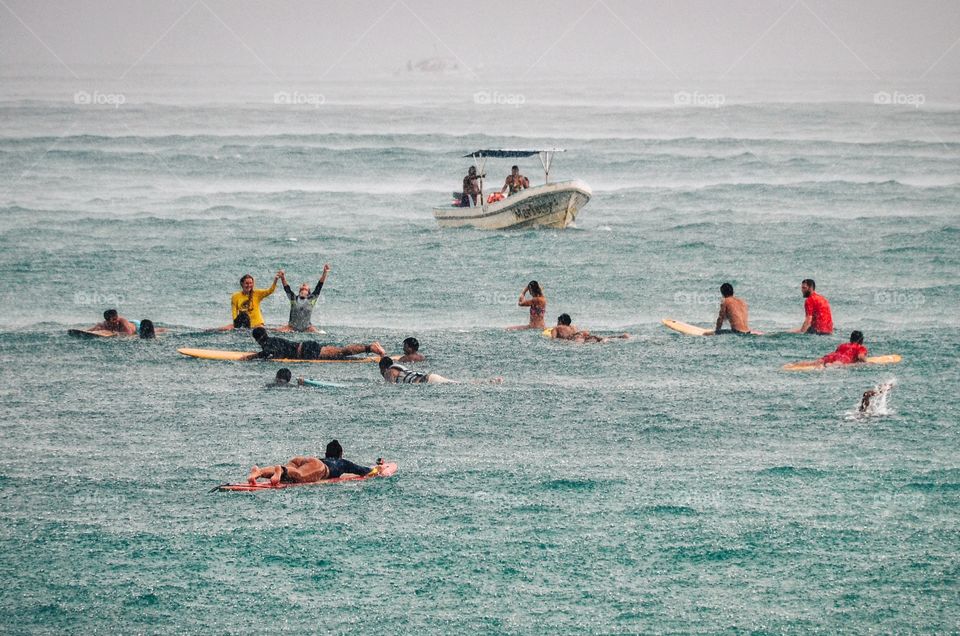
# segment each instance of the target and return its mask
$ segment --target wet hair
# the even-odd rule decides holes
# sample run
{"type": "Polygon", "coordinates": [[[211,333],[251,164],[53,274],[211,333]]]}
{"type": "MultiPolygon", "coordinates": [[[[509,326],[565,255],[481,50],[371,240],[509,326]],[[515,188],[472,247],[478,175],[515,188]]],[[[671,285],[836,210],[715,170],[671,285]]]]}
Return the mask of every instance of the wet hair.
{"type": "Polygon", "coordinates": [[[534,280],[529,282],[528,286],[532,294],[536,297],[543,296],[542,290],[538,282],[534,280]]]}
{"type": "Polygon", "coordinates": [[[476,174],[477,170],[475,166],[470,166],[468,170],[468,174],[476,174]]]}
{"type": "Polygon", "coordinates": [[[394,363],[393,359],[387,356],[382,356],[379,362],[379,368],[382,373],[393,365],[394,363]]]}
{"type": "Polygon", "coordinates": [[[240,283],[241,287],[242,287],[245,280],[249,278],[253,280],[253,276],[251,274],[247,273],[240,278],[240,283]]]}
{"type": "Polygon", "coordinates": [[[267,337],[267,332],[265,328],[261,327],[256,327],[258,328],[253,329],[252,334],[253,338],[258,342],[267,337]]]}
{"type": "Polygon", "coordinates": [[[328,458],[338,459],[342,458],[343,453],[343,449],[341,445],[338,440],[334,439],[327,444],[325,452],[325,457],[328,458]]]}
{"type": "Polygon", "coordinates": [[[733,286],[729,283],[723,283],[720,288],[721,293],[723,297],[728,297],[733,296],[734,290],[733,286]]]}
{"type": "Polygon", "coordinates": [[[144,319],[140,321],[139,332],[139,337],[142,339],[151,339],[155,338],[155,329],[154,325],[152,321],[148,319],[144,319]]]}
{"type": "Polygon", "coordinates": [[[511,170],[515,170],[519,171],[519,167],[517,165],[513,165],[511,169],[511,170]]]}
{"type": "Polygon", "coordinates": [[[414,352],[418,352],[420,344],[418,340],[414,337],[409,337],[404,339],[402,344],[406,347],[407,345],[414,352]]]}
{"type": "Polygon", "coordinates": [[[104,320],[109,320],[113,319],[118,318],[118,311],[115,309],[109,309],[104,311],[103,316],[104,320]]]}
{"type": "Polygon", "coordinates": [[[286,384],[290,382],[292,378],[292,372],[287,368],[280,368],[276,374],[275,379],[278,384],[286,384]]]}
{"type": "Polygon", "coordinates": [[[805,279],[801,281],[801,283],[808,286],[811,290],[815,290],[816,288],[816,284],[814,280],[812,279],[805,279]]]}
{"type": "Polygon", "coordinates": [[[245,312],[239,312],[233,323],[234,328],[250,328],[250,322],[249,315],[245,312]]]}
{"type": "Polygon", "coordinates": [[[558,317],[558,323],[562,325],[569,326],[572,322],[571,318],[568,314],[564,313],[558,317]]]}
{"type": "Polygon", "coordinates": [[[863,344],[864,337],[862,331],[856,330],[851,333],[850,338],[850,343],[863,344]]]}

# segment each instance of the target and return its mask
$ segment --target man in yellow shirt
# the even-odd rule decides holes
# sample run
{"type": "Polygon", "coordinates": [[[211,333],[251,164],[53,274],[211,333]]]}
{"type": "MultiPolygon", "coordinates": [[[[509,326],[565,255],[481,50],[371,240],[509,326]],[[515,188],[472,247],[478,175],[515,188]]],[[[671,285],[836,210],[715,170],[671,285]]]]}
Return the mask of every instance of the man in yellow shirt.
{"type": "Polygon", "coordinates": [[[276,288],[278,280],[284,272],[280,270],[275,274],[272,285],[267,289],[255,289],[253,275],[246,274],[240,279],[241,291],[234,293],[231,298],[232,316],[235,325],[238,318],[241,313],[246,314],[249,319],[249,328],[263,327],[264,323],[260,308],[261,301],[272,294],[276,288]]]}

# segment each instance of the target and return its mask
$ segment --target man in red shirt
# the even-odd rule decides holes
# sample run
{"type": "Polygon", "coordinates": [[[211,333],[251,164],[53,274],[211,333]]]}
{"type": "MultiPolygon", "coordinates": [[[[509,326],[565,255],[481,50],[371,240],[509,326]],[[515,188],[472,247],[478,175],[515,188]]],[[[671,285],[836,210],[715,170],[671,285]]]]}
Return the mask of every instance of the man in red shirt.
{"type": "Polygon", "coordinates": [[[864,337],[861,331],[852,331],[849,342],[839,345],[835,351],[819,359],[819,362],[824,365],[839,364],[851,364],[859,362],[866,362],[868,350],[863,344],[864,337]]]}
{"type": "Polygon", "coordinates": [[[805,299],[805,319],[801,327],[791,333],[805,333],[825,335],[830,335],[833,331],[832,315],[828,300],[815,292],[816,286],[814,279],[804,279],[801,283],[801,292],[805,299]]]}

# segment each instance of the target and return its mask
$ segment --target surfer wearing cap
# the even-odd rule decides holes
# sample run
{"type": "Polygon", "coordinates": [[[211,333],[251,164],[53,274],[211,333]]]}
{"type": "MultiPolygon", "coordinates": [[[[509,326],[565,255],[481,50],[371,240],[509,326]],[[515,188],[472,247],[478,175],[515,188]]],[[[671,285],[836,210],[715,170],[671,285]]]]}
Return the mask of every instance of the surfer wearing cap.
{"type": "Polygon", "coordinates": [[[331,345],[325,345],[315,341],[294,342],[283,338],[269,336],[265,328],[257,327],[252,332],[253,337],[261,347],[261,352],[248,355],[247,359],[265,358],[316,360],[324,359],[329,360],[343,359],[362,353],[373,353],[380,357],[386,355],[385,351],[378,342],[367,344],[349,344],[342,347],[331,345]]]}
{"type": "Polygon", "coordinates": [[[260,468],[256,465],[252,467],[247,479],[249,485],[257,485],[257,479],[268,479],[272,486],[276,486],[281,483],[313,483],[328,479],[336,479],[345,474],[354,474],[360,476],[370,476],[378,474],[380,468],[380,464],[371,468],[358,465],[342,458],[343,450],[338,440],[332,440],[326,447],[324,459],[307,456],[298,456],[291,459],[287,464],[260,468]]]}
{"type": "Polygon", "coordinates": [[[471,166],[468,170],[468,174],[463,178],[463,188],[460,203],[460,207],[475,207],[478,203],[481,192],[479,182],[486,174],[477,174],[477,170],[475,166],[471,166]]]}
{"type": "Polygon", "coordinates": [[[833,326],[831,309],[827,299],[816,293],[816,282],[812,279],[804,279],[801,283],[801,292],[804,298],[805,319],[801,327],[790,333],[829,335],[833,333],[833,326]]]}
{"type": "Polygon", "coordinates": [[[395,361],[402,363],[412,363],[425,361],[425,356],[419,353],[420,344],[417,338],[409,337],[402,341],[403,355],[395,361]]]}
{"type": "Polygon", "coordinates": [[[509,195],[514,195],[522,190],[530,187],[528,178],[520,174],[519,167],[515,164],[511,170],[511,174],[507,176],[503,188],[500,190],[501,194],[509,190],[509,195]]]}
{"type": "Polygon", "coordinates": [[[104,320],[91,327],[89,331],[104,331],[126,335],[137,335],[137,327],[130,321],[119,315],[117,309],[109,309],[104,311],[103,316],[104,320]]]}
{"type": "Polygon", "coordinates": [[[255,281],[252,275],[246,273],[240,280],[241,290],[233,294],[231,298],[231,307],[233,324],[223,328],[223,330],[229,330],[235,328],[241,314],[246,314],[250,327],[261,327],[264,323],[260,308],[260,304],[263,299],[274,293],[278,281],[283,275],[283,270],[279,270],[274,277],[271,287],[264,289],[255,289],[255,281]]]}
{"type": "Polygon", "coordinates": [[[323,286],[330,270],[329,264],[325,264],[318,282],[312,291],[307,283],[302,283],[298,294],[294,294],[287,282],[283,270],[279,272],[282,287],[290,302],[290,312],[287,324],[279,328],[278,331],[285,332],[297,331],[302,332],[317,332],[316,327],[311,324],[312,312],[318,300],[323,286]]]}
{"type": "Polygon", "coordinates": [[[544,318],[547,304],[547,300],[538,282],[534,280],[529,282],[520,295],[518,302],[518,306],[529,308],[530,321],[528,325],[523,325],[508,327],[507,330],[545,329],[545,325],[544,318]]]}
{"type": "Polygon", "coordinates": [[[722,334],[750,334],[748,323],[748,304],[740,298],[734,296],[734,287],[729,283],[723,283],[720,288],[722,298],[717,319],[715,330],[711,335],[722,334]],[[729,321],[730,329],[726,330],[722,328],[725,321],[729,321]]]}

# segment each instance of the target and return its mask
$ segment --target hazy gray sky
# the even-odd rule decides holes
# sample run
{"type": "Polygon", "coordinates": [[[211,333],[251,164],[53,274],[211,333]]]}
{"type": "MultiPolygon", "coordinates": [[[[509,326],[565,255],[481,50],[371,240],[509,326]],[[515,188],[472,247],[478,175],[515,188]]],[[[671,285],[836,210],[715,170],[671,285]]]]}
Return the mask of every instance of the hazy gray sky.
{"type": "Polygon", "coordinates": [[[233,0],[0,0],[0,55],[5,65],[24,72],[32,67],[56,65],[83,78],[87,65],[110,65],[117,77],[140,78],[154,65],[177,64],[200,68],[227,64],[248,67],[253,74],[281,78],[305,72],[319,78],[372,77],[404,67],[408,61],[437,55],[468,66],[485,82],[502,76],[517,79],[570,72],[686,80],[700,77],[737,79],[768,75],[867,75],[881,78],[960,77],[960,2],[956,0],[656,0],[647,1],[609,0],[451,2],[447,0],[411,0],[254,2],[233,0]]]}

